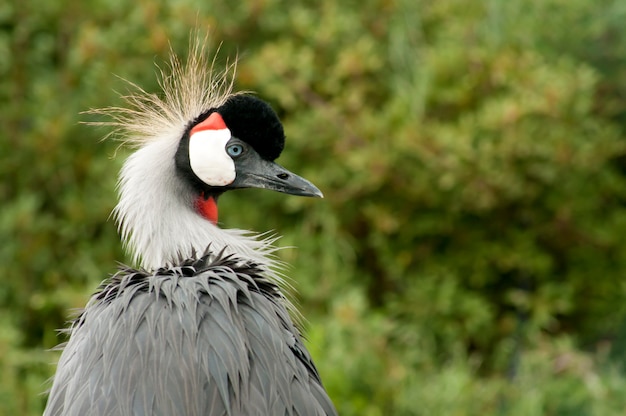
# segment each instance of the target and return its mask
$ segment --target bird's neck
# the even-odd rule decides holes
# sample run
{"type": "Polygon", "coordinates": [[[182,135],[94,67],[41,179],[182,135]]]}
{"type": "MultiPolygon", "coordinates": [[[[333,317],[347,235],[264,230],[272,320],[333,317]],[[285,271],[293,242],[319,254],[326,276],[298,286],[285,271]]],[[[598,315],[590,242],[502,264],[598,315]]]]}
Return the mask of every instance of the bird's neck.
{"type": "Polygon", "coordinates": [[[122,239],[133,257],[134,262],[149,270],[153,270],[173,264],[181,260],[201,255],[208,249],[215,253],[235,254],[243,260],[252,262],[269,268],[273,267],[272,253],[275,249],[272,244],[274,239],[260,239],[246,231],[220,229],[217,225],[217,207],[215,197],[205,198],[194,191],[176,171],[174,158],[177,142],[168,140],[149,143],[131,155],[125,163],[120,175],[119,188],[120,200],[114,211],[122,239]]]}

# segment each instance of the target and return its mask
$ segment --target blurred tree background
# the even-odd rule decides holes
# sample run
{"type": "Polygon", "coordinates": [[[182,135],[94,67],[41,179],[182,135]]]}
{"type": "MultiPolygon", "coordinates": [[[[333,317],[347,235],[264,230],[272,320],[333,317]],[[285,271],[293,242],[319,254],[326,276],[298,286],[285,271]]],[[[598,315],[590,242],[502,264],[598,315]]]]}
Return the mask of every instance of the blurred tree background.
{"type": "Polygon", "coordinates": [[[230,194],[221,200],[224,226],[282,233],[282,257],[291,264],[310,347],[328,389],[342,415],[620,415],[626,410],[626,87],[626,3],[618,0],[325,0],[317,1],[249,0],[245,1],[143,0],[11,0],[0,4],[0,415],[39,415],[58,354],[48,350],[64,340],[56,332],[124,256],[110,213],[116,201],[114,180],[127,152],[111,141],[98,141],[109,131],[79,124],[86,109],[120,104],[128,80],[157,93],[156,64],[163,67],[170,46],[184,57],[192,28],[210,28],[215,47],[222,41],[220,60],[239,55],[237,89],[253,90],[274,105],[284,122],[289,142],[280,162],[315,182],[326,194],[325,200],[309,200],[253,190],[230,194]]]}

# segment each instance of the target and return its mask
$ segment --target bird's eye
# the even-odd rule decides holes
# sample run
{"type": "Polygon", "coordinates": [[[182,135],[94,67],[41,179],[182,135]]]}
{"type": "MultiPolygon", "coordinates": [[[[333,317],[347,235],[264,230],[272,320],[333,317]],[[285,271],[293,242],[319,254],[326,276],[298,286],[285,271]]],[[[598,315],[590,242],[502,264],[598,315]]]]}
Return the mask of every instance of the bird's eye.
{"type": "Polygon", "coordinates": [[[244,151],[244,149],[243,145],[239,144],[231,144],[226,148],[228,155],[234,158],[238,157],[242,155],[244,151]]]}

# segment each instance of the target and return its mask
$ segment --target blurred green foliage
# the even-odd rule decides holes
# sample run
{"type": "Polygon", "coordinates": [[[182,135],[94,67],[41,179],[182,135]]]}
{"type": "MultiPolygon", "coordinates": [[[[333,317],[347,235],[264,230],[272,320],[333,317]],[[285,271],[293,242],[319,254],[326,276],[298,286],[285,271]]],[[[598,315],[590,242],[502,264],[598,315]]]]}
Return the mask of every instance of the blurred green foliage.
{"type": "Polygon", "coordinates": [[[626,140],[626,3],[616,0],[479,0],[246,1],[242,2],[91,0],[86,2],[25,0],[0,4],[0,223],[0,414],[33,415],[42,413],[47,387],[58,353],[46,351],[63,340],[56,332],[124,256],[109,214],[115,203],[115,177],[127,152],[113,142],[98,142],[108,131],[81,126],[81,110],[120,104],[119,94],[129,90],[125,78],[150,91],[158,91],[155,64],[163,66],[170,45],[184,56],[192,28],[210,28],[216,46],[222,41],[220,60],[238,54],[237,89],[253,90],[273,104],[284,121],[289,143],[280,163],[314,181],[327,197],[315,201],[250,190],[228,195],[221,200],[224,226],[282,233],[281,245],[299,247],[280,252],[291,268],[312,351],[329,391],[342,415],[619,415],[626,409],[626,377],[622,369],[626,343],[626,140]]]}

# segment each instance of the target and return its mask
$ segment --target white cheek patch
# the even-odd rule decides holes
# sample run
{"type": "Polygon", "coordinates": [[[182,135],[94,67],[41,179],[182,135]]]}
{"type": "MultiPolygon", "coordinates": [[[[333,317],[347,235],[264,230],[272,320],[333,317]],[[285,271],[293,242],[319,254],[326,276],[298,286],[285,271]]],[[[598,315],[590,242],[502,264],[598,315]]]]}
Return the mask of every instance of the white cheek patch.
{"type": "Polygon", "coordinates": [[[194,133],[190,136],[189,143],[189,159],[191,168],[197,177],[209,186],[225,186],[231,184],[235,179],[236,174],[234,162],[227,154],[225,148],[226,143],[231,139],[231,132],[227,129],[221,129],[217,130],[202,130],[194,133]]]}

